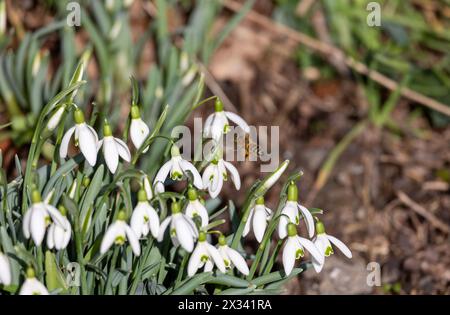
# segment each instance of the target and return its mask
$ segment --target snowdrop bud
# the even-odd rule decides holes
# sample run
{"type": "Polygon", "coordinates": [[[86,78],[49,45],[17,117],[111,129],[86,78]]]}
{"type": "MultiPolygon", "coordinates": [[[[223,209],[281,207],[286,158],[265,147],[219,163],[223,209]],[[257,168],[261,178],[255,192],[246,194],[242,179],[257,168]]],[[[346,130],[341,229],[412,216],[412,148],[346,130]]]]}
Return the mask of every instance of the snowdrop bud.
{"type": "Polygon", "coordinates": [[[183,51],[181,52],[180,61],[180,69],[183,73],[184,72],[188,69],[189,65],[189,57],[187,52],[183,51]]]}
{"type": "Polygon", "coordinates": [[[52,131],[57,127],[61,120],[63,113],[64,115],[65,110],[65,106],[63,105],[62,105],[53,113],[49,120],[47,124],[47,129],[50,131],[52,131]]]}
{"type": "Polygon", "coordinates": [[[296,185],[292,180],[288,187],[288,201],[298,201],[298,189],[296,185]]]}
{"type": "Polygon", "coordinates": [[[35,76],[36,76],[39,70],[41,63],[42,58],[44,53],[40,51],[35,55],[35,57],[32,64],[32,75],[35,76]]]}
{"type": "Polygon", "coordinates": [[[288,166],[289,164],[289,160],[285,160],[271,175],[270,177],[266,179],[262,186],[261,191],[264,192],[271,188],[278,180],[284,172],[288,166]]]}
{"type": "Polygon", "coordinates": [[[182,85],[184,86],[188,86],[192,81],[197,73],[197,67],[194,65],[192,65],[186,73],[182,79],[182,85]]]}
{"type": "Polygon", "coordinates": [[[5,34],[6,30],[6,5],[4,0],[0,1],[0,35],[1,35],[5,34]]]}
{"type": "Polygon", "coordinates": [[[69,198],[74,199],[75,197],[77,186],[77,182],[78,181],[74,180],[70,188],[69,193],[69,198]]]}

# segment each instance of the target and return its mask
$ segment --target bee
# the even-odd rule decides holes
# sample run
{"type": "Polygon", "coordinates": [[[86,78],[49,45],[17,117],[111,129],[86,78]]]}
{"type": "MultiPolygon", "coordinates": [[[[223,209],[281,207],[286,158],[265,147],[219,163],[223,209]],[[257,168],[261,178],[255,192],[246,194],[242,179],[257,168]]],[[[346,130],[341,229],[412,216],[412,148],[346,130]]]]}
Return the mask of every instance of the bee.
{"type": "Polygon", "coordinates": [[[249,158],[251,153],[258,157],[260,157],[263,155],[263,151],[257,143],[251,138],[249,133],[245,133],[244,135],[239,134],[235,134],[234,137],[234,141],[237,146],[235,147],[240,148],[244,148],[245,158],[246,161],[249,161],[249,158]]]}

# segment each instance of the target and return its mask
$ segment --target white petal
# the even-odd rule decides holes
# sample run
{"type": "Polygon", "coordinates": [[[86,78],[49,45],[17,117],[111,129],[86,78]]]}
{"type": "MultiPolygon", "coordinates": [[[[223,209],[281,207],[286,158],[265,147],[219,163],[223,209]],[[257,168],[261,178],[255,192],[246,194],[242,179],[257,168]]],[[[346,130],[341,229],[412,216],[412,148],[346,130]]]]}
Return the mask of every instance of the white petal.
{"type": "Polygon", "coordinates": [[[327,234],[318,234],[314,242],[314,243],[318,249],[322,254],[324,256],[328,247],[331,247],[331,245],[326,235],[327,234]]]}
{"type": "MultiPolygon", "coordinates": [[[[130,135],[132,142],[137,150],[138,149],[139,149],[145,140],[148,136],[150,132],[148,126],[142,121],[143,120],[139,118],[137,119],[133,119],[131,120],[130,129],[130,135]]],[[[148,150],[148,146],[143,152],[144,153],[148,150]]]]}
{"type": "Polygon", "coordinates": [[[139,238],[144,234],[145,237],[145,234],[143,233],[144,219],[145,211],[142,202],[138,202],[138,203],[133,212],[130,221],[130,226],[138,238],[139,238]]]}
{"type": "Polygon", "coordinates": [[[287,226],[289,222],[289,218],[285,215],[284,215],[282,211],[282,214],[279,219],[278,230],[278,234],[280,239],[284,239],[287,235],[287,226]]]}
{"type": "Polygon", "coordinates": [[[98,142],[96,133],[94,132],[85,124],[84,125],[80,124],[77,128],[79,131],[79,146],[82,153],[88,162],[91,166],[95,166],[97,158],[97,142],[98,142]]]}
{"type": "Polygon", "coordinates": [[[97,155],[98,153],[98,152],[103,145],[104,141],[104,139],[103,139],[99,141],[98,140],[97,147],[97,155]]]}
{"type": "Polygon", "coordinates": [[[314,244],[314,243],[309,240],[308,239],[297,236],[297,239],[300,244],[301,245],[308,251],[317,262],[322,263],[324,262],[324,256],[318,249],[314,244]]]}
{"type": "Polygon", "coordinates": [[[331,241],[346,257],[351,258],[352,258],[352,254],[349,248],[341,241],[335,237],[327,234],[328,235],[326,235],[330,242],[331,241]]]}
{"type": "Polygon", "coordinates": [[[132,229],[127,225],[125,223],[124,229],[125,227],[125,232],[128,240],[131,246],[133,253],[137,256],[141,255],[140,254],[140,246],[139,241],[132,229]]]}
{"type": "Polygon", "coordinates": [[[132,161],[131,160],[131,154],[129,149],[125,143],[125,142],[120,139],[116,138],[114,138],[114,140],[116,143],[116,145],[118,153],[122,159],[128,162],[132,161]]]}
{"type": "Polygon", "coordinates": [[[203,253],[201,246],[200,247],[198,243],[190,258],[188,263],[188,267],[187,272],[188,270],[188,276],[192,277],[197,271],[200,265],[200,260],[203,253]]]}
{"type": "Polygon", "coordinates": [[[47,246],[49,249],[53,249],[55,246],[54,238],[54,234],[55,224],[51,224],[47,232],[47,246]]]}
{"type": "Polygon", "coordinates": [[[189,201],[189,202],[186,208],[185,213],[188,217],[192,218],[196,215],[200,216],[201,220],[201,227],[205,227],[209,222],[209,217],[206,209],[204,205],[200,203],[198,199],[194,201],[189,201]]]}
{"type": "Polygon", "coordinates": [[[213,269],[214,265],[211,260],[208,260],[205,264],[204,268],[204,272],[211,272],[213,269]]]}
{"type": "Polygon", "coordinates": [[[267,219],[265,209],[266,208],[262,205],[256,205],[253,220],[253,229],[255,236],[255,237],[260,244],[262,240],[267,226],[267,219]]]}
{"type": "Polygon", "coordinates": [[[236,168],[230,163],[226,161],[223,161],[223,162],[225,166],[231,174],[231,178],[237,190],[239,190],[241,186],[241,183],[239,174],[236,168]]]}
{"type": "Polygon", "coordinates": [[[40,246],[43,240],[45,233],[46,228],[45,223],[45,218],[47,214],[47,212],[41,207],[35,207],[31,215],[30,220],[30,228],[31,236],[36,246],[40,246]]]}
{"type": "Polygon", "coordinates": [[[203,187],[209,187],[210,183],[210,179],[214,174],[214,168],[215,168],[213,164],[210,164],[210,165],[206,167],[203,173],[202,178],[203,183],[203,187]]]}
{"type": "Polygon", "coordinates": [[[143,184],[143,186],[147,196],[148,201],[149,200],[153,198],[153,194],[152,189],[149,178],[146,174],[144,177],[143,184]]]}
{"type": "Polygon", "coordinates": [[[187,222],[190,228],[191,232],[192,236],[193,234],[194,239],[198,238],[198,232],[197,227],[194,221],[189,217],[184,214],[182,214],[183,219],[187,222]]]}
{"type": "Polygon", "coordinates": [[[180,244],[186,251],[191,252],[192,252],[194,246],[194,242],[192,233],[188,223],[180,217],[176,218],[172,218],[174,219],[174,224],[177,238],[180,243],[180,244]]]}
{"type": "Polygon", "coordinates": [[[254,208],[253,207],[250,211],[250,212],[244,227],[243,234],[244,238],[249,233],[252,222],[252,217],[254,212],[254,208]]]}
{"type": "Polygon", "coordinates": [[[241,117],[234,113],[225,111],[225,115],[228,116],[226,117],[232,121],[242,129],[243,129],[244,132],[248,133],[250,132],[250,128],[249,126],[241,117]]]}
{"type": "Polygon", "coordinates": [[[199,189],[203,189],[203,186],[202,179],[198,171],[194,166],[193,164],[185,160],[181,160],[180,162],[183,172],[189,171],[192,173],[193,179],[193,185],[199,189]]]}
{"type": "Polygon", "coordinates": [[[60,158],[64,158],[67,156],[70,139],[75,130],[75,126],[67,130],[65,134],[62,139],[60,147],[60,158]]]}
{"type": "Polygon", "coordinates": [[[204,127],[204,131],[203,133],[205,138],[210,138],[211,136],[211,126],[214,119],[214,115],[216,114],[212,113],[214,114],[209,115],[206,120],[205,123],[204,127]]]}
{"type": "Polygon", "coordinates": [[[41,283],[35,278],[30,278],[26,279],[19,293],[19,295],[37,295],[35,294],[42,295],[49,295],[49,293],[45,286],[41,283]]]}
{"type": "Polygon", "coordinates": [[[149,210],[148,208],[149,221],[150,229],[153,237],[155,238],[158,236],[159,232],[160,225],[159,221],[159,217],[155,209],[149,205],[148,204],[149,210]]]}
{"type": "Polygon", "coordinates": [[[286,242],[285,246],[283,250],[282,259],[284,270],[287,277],[291,272],[295,264],[296,253],[296,249],[297,247],[295,243],[295,238],[291,237],[289,237],[286,242]]]}
{"type": "Polygon", "coordinates": [[[312,261],[313,266],[316,272],[316,273],[320,273],[323,268],[324,264],[324,260],[322,263],[319,263],[318,261],[313,258],[312,261]]]}
{"type": "Polygon", "coordinates": [[[122,232],[122,230],[118,224],[117,220],[116,222],[110,225],[105,234],[103,238],[101,243],[100,250],[101,254],[102,254],[106,253],[115,241],[116,237],[122,232]]]}
{"type": "Polygon", "coordinates": [[[45,205],[43,205],[50,216],[53,222],[54,222],[58,225],[64,229],[67,229],[69,224],[68,220],[60,213],[58,209],[57,210],[54,206],[47,204],[45,205]]]}
{"type": "Polygon", "coordinates": [[[304,218],[306,223],[310,239],[311,238],[314,236],[315,228],[314,221],[313,217],[307,208],[299,204],[298,203],[298,207],[304,218]]]}
{"type": "Polygon", "coordinates": [[[65,230],[60,227],[56,225],[52,225],[56,227],[54,227],[53,235],[55,248],[58,250],[60,250],[64,248],[65,238],[65,230]]]}
{"type": "Polygon", "coordinates": [[[30,220],[32,212],[32,208],[31,208],[25,213],[22,224],[23,234],[27,240],[28,239],[30,238],[30,220]]]}
{"type": "Polygon", "coordinates": [[[249,273],[249,269],[247,264],[244,258],[235,250],[231,248],[227,247],[227,253],[231,261],[234,265],[242,274],[247,276],[249,273]]]}
{"type": "Polygon", "coordinates": [[[163,239],[165,231],[170,223],[171,223],[172,218],[173,217],[169,216],[162,221],[160,226],[158,238],[157,237],[158,242],[161,242],[163,239]]]}
{"type": "Polygon", "coordinates": [[[71,238],[71,228],[69,224],[69,228],[65,230],[64,235],[64,239],[62,244],[62,248],[66,248],[67,247],[69,242],[71,238]]]}
{"type": "Polygon", "coordinates": [[[0,254],[0,284],[7,286],[11,284],[11,278],[12,278],[11,274],[11,270],[9,261],[7,256],[1,253],[0,254]]]}
{"type": "Polygon", "coordinates": [[[212,198],[216,198],[219,194],[223,186],[223,177],[221,173],[220,172],[218,167],[215,167],[214,172],[214,176],[208,188],[209,193],[211,197],[212,198]]]}
{"type": "Polygon", "coordinates": [[[159,169],[159,170],[156,176],[155,175],[154,185],[159,182],[162,183],[164,183],[171,169],[173,164],[172,159],[168,161],[159,169]]]}
{"type": "Polygon", "coordinates": [[[210,244],[206,242],[205,241],[205,245],[207,249],[209,255],[212,259],[219,270],[224,273],[226,272],[226,268],[223,260],[219,252],[215,247],[210,244]]]}
{"type": "Polygon", "coordinates": [[[104,141],[103,148],[103,155],[109,170],[114,174],[116,171],[118,166],[119,156],[117,149],[116,144],[112,136],[108,136],[110,137],[106,137],[102,140],[104,141]]]}

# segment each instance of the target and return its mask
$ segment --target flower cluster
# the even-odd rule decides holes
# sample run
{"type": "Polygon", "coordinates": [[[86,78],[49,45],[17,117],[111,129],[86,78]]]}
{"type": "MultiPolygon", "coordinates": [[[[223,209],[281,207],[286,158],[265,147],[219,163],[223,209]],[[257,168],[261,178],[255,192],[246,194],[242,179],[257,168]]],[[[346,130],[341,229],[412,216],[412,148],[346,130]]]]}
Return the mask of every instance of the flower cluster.
{"type": "MultiPolygon", "coordinates": [[[[113,246],[115,254],[121,251],[129,260],[144,253],[140,246],[151,237],[158,242],[169,241],[188,259],[186,273],[191,278],[202,268],[206,272],[216,269],[221,273],[231,272],[235,267],[243,276],[252,277],[254,270],[249,269],[246,253],[237,247],[236,237],[249,236],[251,230],[261,248],[269,246],[273,232],[276,227],[279,239],[285,240],[282,258],[285,276],[291,275],[295,262],[309,252],[314,268],[318,273],[322,270],[326,257],[334,253],[331,243],[341,250],[345,256],[351,258],[351,251],[338,239],[325,233],[324,225],[305,207],[298,203],[298,191],[295,181],[290,181],[286,188],[287,200],[274,211],[265,205],[264,195],[280,177],[287,168],[288,160],[258,186],[242,213],[241,225],[233,235],[228,238],[221,232],[210,229],[225,222],[211,218],[203,198],[208,195],[213,199],[219,196],[225,181],[230,177],[237,191],[241,186],[241,180],[237,169],[229,162],[223,159],[223,150],[219,148],[203,170],[182,157],[179,147],[171,141],[170,158],[159,169],[153,179],[143,171],[139,171],[139,188],[136,194],[128,190],[130,207],[121,208],[117,205],[103,210],[108,212],[107,223],[96,236],[98,259],[107,256],[113,246]],[[166,192],[166,182],[169,177],[171,181],[186,181],[186,188],[182,193],[166,192]],[[305,222],[308,238],[298,236],[297,226],[305,222]],[[216,247],[212,243],[214,234],[218,235],[216,247]],[[170,199],[170,214],[165,207],[170,199]],[[132,200],[137,200],[132,210],[132,200]]],[[[40,190],[35,185],[31,190],[31,203],[23,218],[22,231],[25,239],[31,239],[40,252],[46,234],[47,238],[46,246],[48,250],[67,251],[72,238],[80,239],[93,223],[87,213],[98,212],[94,204],[83,211],[84,219],[75,218],[61,202],[58,207],[52,206],[53,190],[42,200],[40,190]]],[[[86,123],[82,110],[75,106],[73,118],[75,125],[67,130],[61,140],[59,154],[62,159],[68,156],[70,138],[74,137],[74,145],[79,148],[87,163],[84,168],[95,167],[100,149],[107,168],[113,176],[120,170],[120,158],[127,163],[131,161],[131,153],[125,141],[115,137],[107,120],[103,124],[103,137],[100,141],[95,129],[86,123]]],[[[230,130],[228,119],[234,122],[245,132],[249,132],[249,125],[236,114],[223,111],[223,104],[218,98],[215,103],[215,112],[207,118],[203,134],[221,145],[223,136],[230,130]]],[[[142,119],[138,105],[131,105],[128,135],[138,154],[150,151],[150,129],[142,119]]],[[[38,279],[34,268],[29,264],[19,294],[49,294],[48,290],[38,279]]],[[[12,276],[9,256],[0,252],[0,285],[7,286],[11,284],[12,276]]],[[[81,189],[90,185],[90,178],[83,175],[79,181],[75,180],[65,191],[67,198],[76,201],[81,189]]],[[[54,114],[49,122],[52,131],[56,126],[54,114]]],[[[78,252],[82,245],[75,242],[78,252]]],[[[93,245],[88,251],[96,250],[93,245]]]]}

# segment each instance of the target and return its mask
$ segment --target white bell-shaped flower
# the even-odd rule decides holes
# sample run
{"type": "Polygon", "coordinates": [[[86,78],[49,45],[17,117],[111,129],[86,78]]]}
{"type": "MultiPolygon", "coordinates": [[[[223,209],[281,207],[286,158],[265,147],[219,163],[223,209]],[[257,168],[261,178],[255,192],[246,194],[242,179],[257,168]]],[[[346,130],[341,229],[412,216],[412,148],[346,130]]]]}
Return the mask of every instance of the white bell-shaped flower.
{"type": "Polygon", "coordinates": [[[140,247],[138,238],[134,232],[126,222],[126,215],[124,211],[120,211],[118,215],[117,219],[114,223],[109,226],[105,234],[101,243],[100,250],[101,254],[106,253],[113,244],[122,245],[128,240],[133,252],[136,256],[140,256],[140,247]]]}
{"type": "MultiPolygon", "coordinates": [[[[134,104],[131,108],[131,120],[129,132],[131,140],[133,144],[137,150],[141,147],[145,140],[148,136],[150,132],[149,128],[145,122],[141,119],[139,107],[134,104]]],[[[143,150],[143,154],[148,151],[148,146],[143,150]]]]}
{"type": "Polygon", "coordinates": [[[293,223],[297,225],[300,223],[300,214],[304,218],[308,232],[309,237],[314,237],[314,221],[313,217],[308,209],[298,203],[298,189],[294,182],[291,182],[288,187],[288,196],[287,201],[281,212],[281,216],[279,221],[278,230],[279,238],[284,239],[287,234],[287,227],[288,223],[293,223]]]}
{"type": "Polygon", "coordinates": [[[201,268],[204,267],[204,271],[207,272],[212,271],[214,264],[222,273],[226,273],[226,269],[224,261],[217,248],[213,246],[206,241],[206,232],[200,232],[199,235],[198,242],[189,260],[188,265],[188,276],[191,277],[201,268]]]}
{"type": "Polygon", "coordinates": [[[66,209],[61,205],[59,209],[65,224],[65,228],[63,228],[59,225],[53,222],[49,227],[47,233],[47,247],[50,249],[54,248],[57,250],[61,250],[66,248],[71,238],[72,231],[70,223],[66,215],[66,209]]]}
{"type": "Polygon", "coordinates": [[[96,165],[97,155],[98,137],[96,131],[90,126],[86,123],[83,112],[78,108],[74,111],[74,115],[75,126],[67,130],[61,142],[60,151],[60,157],[63,158],[67,157],[69,142],[73,134],[74,134],[75,145],[79,147],[81,151],[88,163],[92,166],[96,165]]]}
{"type": "Polygon", "coordinates": [[[192,173],[193,181],[193,185],[199,189],[203,189],[202,179],[199,173],[192,163],[188,161],[183,159],[180,154],[179,148],[174,144],[171,149],[171,159],[164,164],[160,169],[155,177],[154,184],[155,186],[158,182],[163,184],[169,174],[172,180],[181,180],[183,176],[188,176],[188,172],[192,173]]]}
{"type": "Polygon", "coordinates": [[[19,292],[19,295],[49,295],[49,293],[47,289],[40,281],[36,279],[34,269],[30,267],[27,270],[27,276],[19,292]]]}
{"type": "Polygon", "coordinates": [[[120,139],[113,137],[111,128],[109,124],[105,123],[103,128],[103,132],[104,138],[98,142],[98,151],[102,146],[102,151],[107,165],[109,170],[114,174],[117,170],[119,159],[119,155],[124,161],[131,162],[131,154],[126,144],[120,139]]]}
{"type": "Polygon", "coordinates": [[[282,255],[282,259],[284,270],[287,277],[292,271],[294,267],[296,260],[304,256],[304,250],[306,249],[311,255],[313,259],[319,262],[323,263],[324,259],[323,255],[314,244],[314,243],[307,239],[301,237],[297,235],[296,225],[292,223],[288,223],[287,228],[287,233],[288,237],[285,244],[282,255]]]}
{"type": "Polygon", "coordinates": [[[209,221],[209,216],[206,207],[202,204],[198,198],[197,191],[193,188],[189,188],[188,191],[188,198],[189,200],[185,210],[185,214],[189,217],[193,219],[197,216],[200,217],[201,221],[201,227],[204,227],[208,225],[209,221]]]}
{"type": "Polygon", "coordinates": [[[272,210],[268,208],[264,205],[264,197],[259,197],[256,201],[255,206],[251,209],[246,223],[243,232],[244,238],[248,234],[251,228],[252,228],[256,239],[260,244],[262,240],[267,227],[268,221],[272,216],[272,210]]]}
{"type": "Polygon", "coordinates": [[[52,223],[56,224],[65,231],[70,228],[70,224],[68,222],[57,209],[46,201],[42,202],[40,194],[37,190],[33,190],[31,198],[32,200],[32,204],[25,214],[22,223],[22,227],[25,238],[29,239],[31,236],[36,246],[40,246],[44,238],[47,227],[52,223]]]}
{"type": "Polygon", "coordinates": [[[224,262],[226,269],[231,269],[235,266],[243,275],[247,276],[249,273],[249,269],[247,264],[245,260],[241,254],[236,250],[231,248],[227,245],[225,236],[221,234],[219,237],[218,245],[218,249],[221,256],[224,262]]]}
{"type": "Polygon", "coordinates": [[[228,119],[232,121],[242,129],[246,133],[250,133],[250,127],[241,117],[236,114],[231,112],[223,111],[223,104],[220,99],[216,99],[215,106],[215,112],[208,117],[205,122],[204,132],[203,133],[205,138],[211,138],[217,142],[220,142],[223,135],[227,133],[230,129],[228,119]]]}
{"type": "Polygon", "coordinates": [[[138,193],[138,202],[136,206],[133,211],[130,222],[131,228],[139,239],[142,236],[147,236],[150,231],[152,236],[156,238],[158,237],[160,224],[159,217],[156,211],[150,204],[148,201],[146,192],[144,188],[141,188],[138,193]]]}
{"type": "Polygon", "coordinates": [[[10,285],[12,280],[11,268],[8,257],[4,254],[0,252],[0,284],[2,284],[6,286],[10,285]]]}
{"type": "Polygon", "coordinates": [[[219,194],[223,186],[223,182],[228,180],[228,176],[227,170],[230,172],[232,180],[234,184],[236,189],[239,190],[241,186],[241,182],[239,174],[236,168],[230,163],[221,159],[214,159],[204,170],[202,178],[204,187],[207,188],[211,198],[216,198],[219,194]]]}
{"type": "MultiPolygon", "coordinates": [[[[153,197],[153,190],[150,179],[148,175],[144,175],[142,181],[142,187],[144,188],[147,198],[147,200],[151,200],[153,197]]],[[[156,187],[155,188],[156,190],[156,187]]]]}
{"type": "MultiPolygon", "coordinates": [[[[316,224],[317,237],[313,241],[315,245],[324,257],[328,257],[334,253],[333,249],[332,244],[336,246],[346,257],[350,259],[352,258],[352,254],[349,248],[341,241],[335,237],[325,233],[325,229],[323,223],[319,221],[316,224]]],[[[320,261],[313,258],[313,267],[318,274],[322,269],[324,265],[325,260],[320,261]]]]}
{"type": "Polygon", "coordinates": [[[163,240],[166,229],[170,226],[169,232],[171,237],[172,243],[176,246],[180,245],[188,252],[192,252],[194,245],[195,241],[198,237],[198,231],[196,226],[194,222],[186,215],[181,212],[181,208],[178,202],[173,202],[171,206],[172,214],[162,221],[160,228],[159,234],[157,239],[160,243],[163,240]]]}

